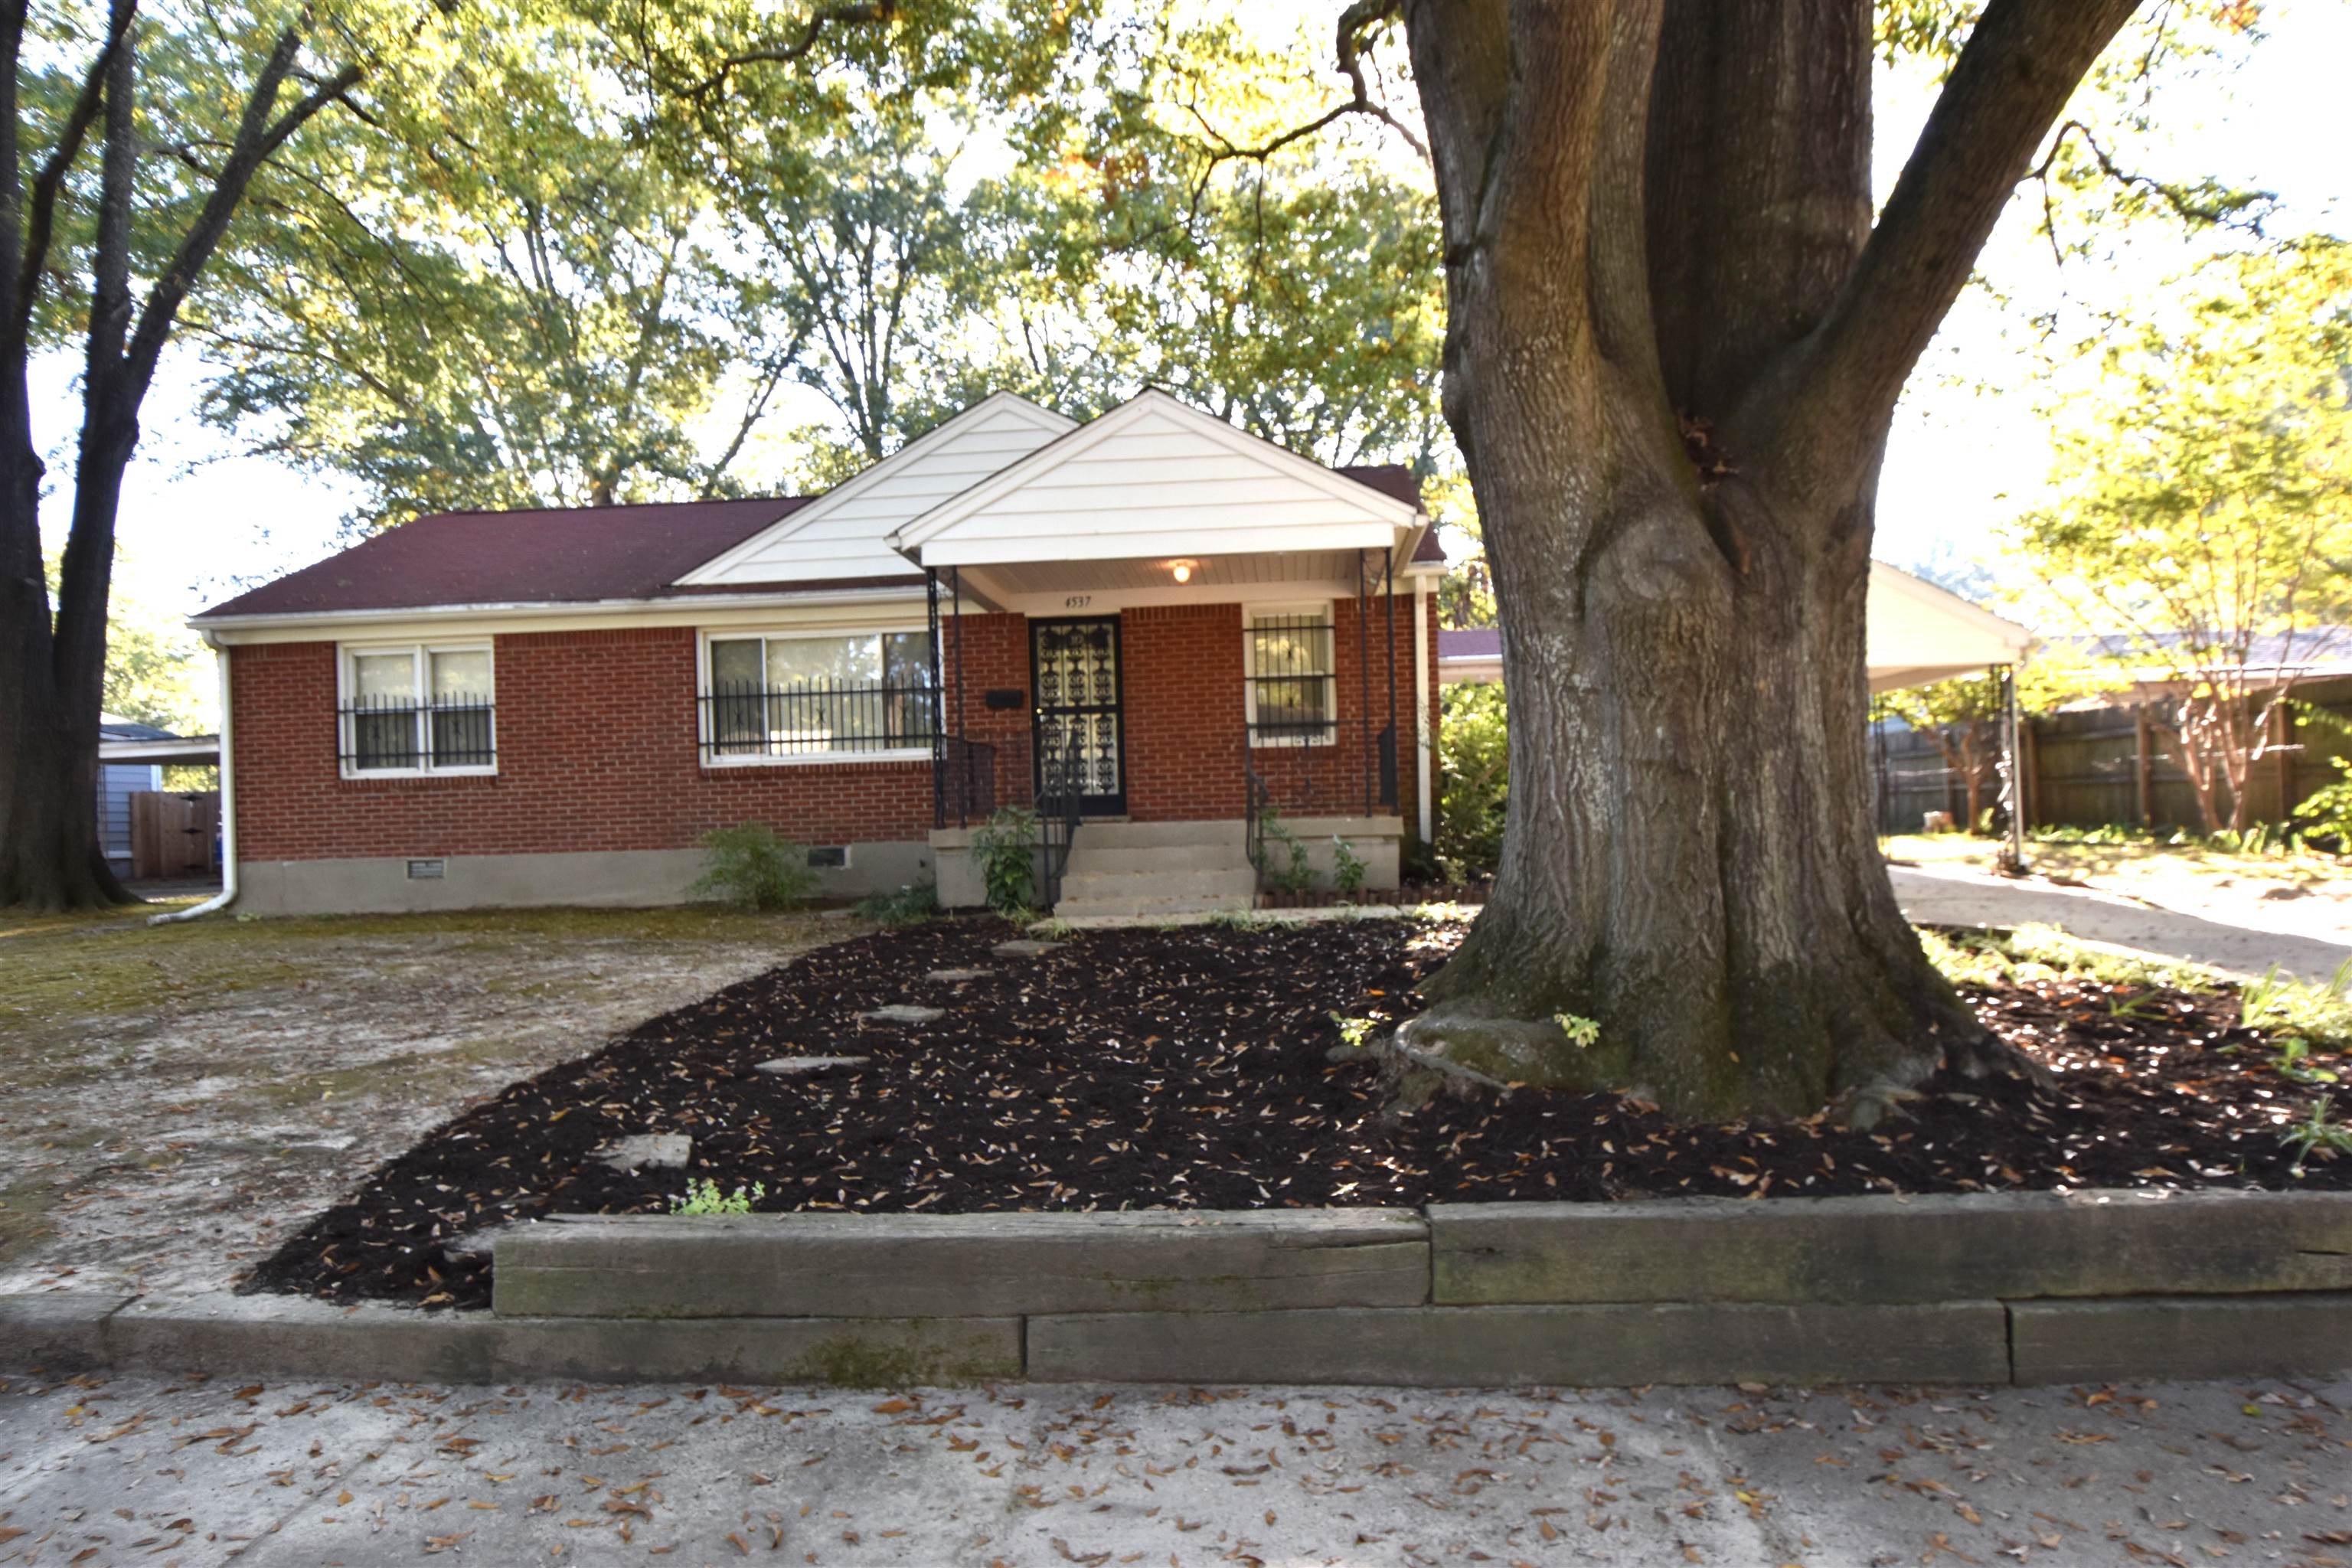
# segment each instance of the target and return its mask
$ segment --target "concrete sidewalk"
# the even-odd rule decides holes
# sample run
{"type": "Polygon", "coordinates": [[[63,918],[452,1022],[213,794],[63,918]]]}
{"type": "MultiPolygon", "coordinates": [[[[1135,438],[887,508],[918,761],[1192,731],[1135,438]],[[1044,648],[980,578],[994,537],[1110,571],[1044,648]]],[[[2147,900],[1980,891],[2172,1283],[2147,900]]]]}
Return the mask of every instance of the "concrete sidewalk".
{"type": "Polygon", "coordinates": [[[1895,866],[1890,869],[1898,900],[1906,917],[1918,923],[2013,927],[2032,923],[2056,926],[2079,938],[2204,964],[2242,975],[2260,976],[2272,967],[2308,982],[2326,982],[2352,957],[2352,946],[2285,931],[2258,929],[2151,905],[2092,889],[2066,888],[2032,879],[2014,880],[1957,868],[1895,866]]]}
{"type": "Polygon", "coordinates": [[[0,1378],[0,1563],[381,1563],[439,1554],[487,1563],[773,1561],[851,1565],[1343,1564],[1354,1568],[1465,1563],[1774,1565],[2213,1563],[2341,1564],[2352,1559],[2352,1383],[2153,1385],[2127,1390],[1466,1392],[1294,1388],[1203,1391],[1030,1384],[892,1394],[809,1388],[270,1385],[129,1378],[58,1384],[0,1378]]]}

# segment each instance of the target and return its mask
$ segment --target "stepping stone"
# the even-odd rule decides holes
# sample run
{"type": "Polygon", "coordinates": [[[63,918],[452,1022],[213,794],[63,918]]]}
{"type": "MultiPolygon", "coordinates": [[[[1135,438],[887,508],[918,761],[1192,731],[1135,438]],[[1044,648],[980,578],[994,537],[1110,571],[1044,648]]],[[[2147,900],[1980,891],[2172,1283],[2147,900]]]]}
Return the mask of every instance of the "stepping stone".
{"type": "Polygon", "coordinates": [[[994,972],[987,969],[972,968],[947,968],[931,972],[925,977],[932,983],[962,983],[992,975],[994,972]]]}
{"type": "Polygon", "coordinates": [[[944,1016],[945,1009],[905,1004],[896,1004],[858,1015],[861,1021],[873,1021],[915,1025],[930,1022],[944,1016]]]}
{"type": "Polygon", "coordinates": [[[755,1070],[777,1076],[814,1076],[835,1068],[863,1066],[870,1062],[871,1058],[866,1056],[793,1056],[775,1058],[757,1064],[755,1070]]]}
{"type": "Polygon", "coordinates": [[[601,1150],[598,1157],[611,1168],[626,1173],[642,1168],[684,1168],[691,1157],[692,1139],[687,1134],[639,1134],[623,1138],[601,1150]]]}
{"type": "Polygon", "coordinates": [[[1010,958],[1038,957],[1059,949],[1065,943],[1032,939],[1020,939],[1006,942],[996,945],[991,951],[996,956],[1010,958]]]}

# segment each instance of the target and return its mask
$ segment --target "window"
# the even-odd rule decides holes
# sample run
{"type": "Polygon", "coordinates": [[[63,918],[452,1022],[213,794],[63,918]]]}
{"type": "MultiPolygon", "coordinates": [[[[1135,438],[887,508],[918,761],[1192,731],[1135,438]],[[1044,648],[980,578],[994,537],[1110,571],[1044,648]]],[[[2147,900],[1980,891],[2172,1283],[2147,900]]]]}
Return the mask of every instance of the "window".
{"type": "Polygon", "coordinates": [[[1253,745],[1330,744],[1335,739],[1336,692],[1333,626],[1326,606],[1250,612],[1245,619],[1245,721],[1253,745]]]}
{"type": "Polygon", "coordinates": [[[346,648],[343,652],[342,702],[340,712],[341,760],[345,774],[495,772],[493,654],[489,646],[413,646],[346,648]]]}
{"type": "Polygon", "coordinates": [[[862,756],[929,749],[938,724],[929,636],[922,630],[853,634],[710,636],[707,642],[707,682],[701,703],[705,758],[719,761],[862,756]]]}

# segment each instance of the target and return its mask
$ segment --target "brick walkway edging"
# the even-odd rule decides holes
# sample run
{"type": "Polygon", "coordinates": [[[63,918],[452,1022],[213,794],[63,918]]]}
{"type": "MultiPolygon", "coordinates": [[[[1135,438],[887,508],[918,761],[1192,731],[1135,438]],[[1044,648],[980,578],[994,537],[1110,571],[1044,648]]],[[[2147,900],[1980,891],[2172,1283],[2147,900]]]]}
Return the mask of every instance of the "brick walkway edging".
{"type": "Polygon", "coordinates": [[[942,1215],[568,1216],[512,1230],[498,1241],[494,1311],[444,1314],[263,1296],[150,1300],[49,1294],[0,1297],[0,1366],[215,1371],[232,1374],[453,1382],[710,1380],[895,1385],[1024,1378],[1071,1382],[1384,1384],[1456,1386],[1762,1383],[2066,1384],[2326,1373],[2352,1366],[2352,1193],[2129,1192],[1434,1205],[1426,1208],[942,1215]]]}

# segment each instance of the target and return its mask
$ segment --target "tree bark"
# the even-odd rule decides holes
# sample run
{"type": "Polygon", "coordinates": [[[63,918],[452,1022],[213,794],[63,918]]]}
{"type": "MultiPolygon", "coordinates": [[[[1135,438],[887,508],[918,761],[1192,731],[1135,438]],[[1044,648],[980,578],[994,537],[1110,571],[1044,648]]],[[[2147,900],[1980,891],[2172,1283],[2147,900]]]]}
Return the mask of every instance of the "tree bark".
{"type": "Polygon", "coordinates": [[[1798,1117],[1832,1102],[1867,1121],[1946,1061],[1978,1071],[2004,1058],[1926,958],[1896,904],[1870,818],[1864,636],[1875,483],[1896,394],[2072,88],[2133,7],[2132,0],[1991,0],[1875,232],[1869,213],[1869,0],[1408,1],[1404,13],[1441,199],[1450,295],[1444,405],[1475,491],[1502,618],[1512,786],[1502,858],[1490,901],[1464,949],[1425,985],[1431,1007],[1400,1033],[1413,1050],[1542,1065],[1554,1080],[1632,1089],[1685,1117],[1798,1117]],[[1597,1046],[1570,1043],[1570,1016],[1599,1023],[1597,1046]]]}

